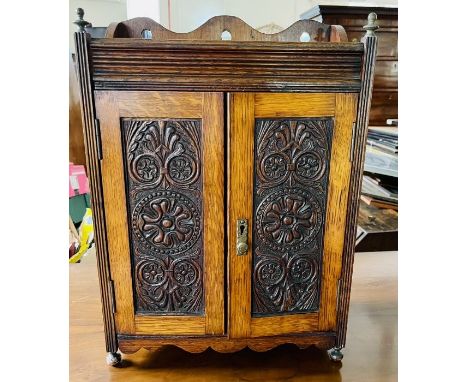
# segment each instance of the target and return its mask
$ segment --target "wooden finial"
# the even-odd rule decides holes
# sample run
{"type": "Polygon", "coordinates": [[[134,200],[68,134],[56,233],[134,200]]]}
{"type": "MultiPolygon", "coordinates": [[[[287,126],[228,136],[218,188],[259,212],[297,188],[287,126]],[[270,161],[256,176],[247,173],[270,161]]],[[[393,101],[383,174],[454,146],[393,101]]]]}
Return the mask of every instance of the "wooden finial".
{"type": "Polygon", "coordinates": [[[374,31],[378,29],[379,27],[376,23],[377,18],[377,14],[373,12],[371,12],[368,16],[368,24],[363,27],[367,32],[366,35],[369,36],[373,36],[375,35],[374,31]]]}
{"type": "Polygon", "coordinates": [[[84,28],[89,25],[91,24],[83,19],[84,14],[84,10],[81,8],[77,8],[76,13],[78,17],[78,19],[73,22],[76,26],[77,25],[79,33],[80,32],[84,32],[85,30],[84,28]]]}

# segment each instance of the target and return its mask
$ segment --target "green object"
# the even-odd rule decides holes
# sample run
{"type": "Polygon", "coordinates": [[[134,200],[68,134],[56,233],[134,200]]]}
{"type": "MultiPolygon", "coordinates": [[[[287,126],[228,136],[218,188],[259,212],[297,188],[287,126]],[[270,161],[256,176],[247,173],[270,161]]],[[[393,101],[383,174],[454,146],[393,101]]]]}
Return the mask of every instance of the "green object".
{"type": "Polygon", "coordinates": [[[77,195],[73,197],[69,198],[69,214],[74,224],[81,222],[86,211],[86,208],[90,208],[90,198],[89,194],[80,194],[82,195],[77,195]]]}

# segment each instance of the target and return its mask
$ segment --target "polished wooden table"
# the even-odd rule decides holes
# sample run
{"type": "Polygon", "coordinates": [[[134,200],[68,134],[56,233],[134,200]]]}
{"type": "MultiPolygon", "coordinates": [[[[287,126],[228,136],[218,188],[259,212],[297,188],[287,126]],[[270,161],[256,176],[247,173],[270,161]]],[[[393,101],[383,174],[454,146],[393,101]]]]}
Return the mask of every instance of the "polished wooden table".
{"type": "Polygon", "coordinates": [[[115,381],[175,381],[179,382],[192,381],[313,381],[376,382],[397,380],[397,252],[356,253],[349,320],[347,347],[343,350],[344,358],[342,364],[330,362],[324,351],[313,348],[301,350],[292,345],[284,345],[265,353],[257,353],[248,349],[232,354],[222,354],[209,350],[199,354],[191,354],[174,347],[165,347],[155,352],[149,352],[143,349],[134,354],[123,356],[123,368],[108,367],[105,362],[105,347],[95,255],[91,254],[83,258],[82,263],[70,265],[70,381],[115,381]]]}

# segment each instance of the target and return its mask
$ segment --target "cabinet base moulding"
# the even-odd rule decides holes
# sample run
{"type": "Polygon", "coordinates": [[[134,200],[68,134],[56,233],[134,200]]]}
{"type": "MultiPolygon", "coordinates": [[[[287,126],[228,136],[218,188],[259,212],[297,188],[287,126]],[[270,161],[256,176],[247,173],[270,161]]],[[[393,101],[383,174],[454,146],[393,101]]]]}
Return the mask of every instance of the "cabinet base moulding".
{"type": "Polygon", "coordinates": [[[188,352],[195,353],[200,353],[210,348],[221,353],[229,353],[239,351],[247,347],[254,351],[261,352],[267,351],[283,344],[294,344],[302,350],[313,345],[320,349],[325,350],[332,348],[335,344],[336,336],[334,333],[323,333],[317,332],[313,334],[308,334],[284,336],[275,336],[252,338],[241,338],[237,339],[224,336],[183,337],[169,336],[165,337],[151,336],[118,335],[118,345],[121,352],[127,354],[133,354],[143,347],[147,350],[153,351],[167,345],[174,345],[188,352]]]}

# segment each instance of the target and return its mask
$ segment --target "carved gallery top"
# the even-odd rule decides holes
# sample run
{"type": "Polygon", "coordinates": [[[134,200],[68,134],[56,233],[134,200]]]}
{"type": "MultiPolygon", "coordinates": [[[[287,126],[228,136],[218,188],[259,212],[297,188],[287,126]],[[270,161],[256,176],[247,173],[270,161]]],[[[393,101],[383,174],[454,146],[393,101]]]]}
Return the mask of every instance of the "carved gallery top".
{"type": "MultiPolygon", "coordinates": [[[[151,19],[142,17],[111,24],[107,29],[106,38],[92,39],[89,43],[89,58],[92,63],[91,74],[95,90],[175,90],[198,91],[266,91],[310,92],[330,91],[339,92],[359,92],[361,83],[361,66],[364,47],[362,43],[349,41],[342,26],[325,24],[310,20],[300,20],[279,33],[265,34],[254,29],[238,18],[231,16],[218,16],[212,18],[194,31],[187,33],[178,33],[170,31],[151,19]],[[228,33],[230,41],[223,40],[228,33]]],[[[89,29],[81,16],[76,22],[83,30],[89,29]]]]}

